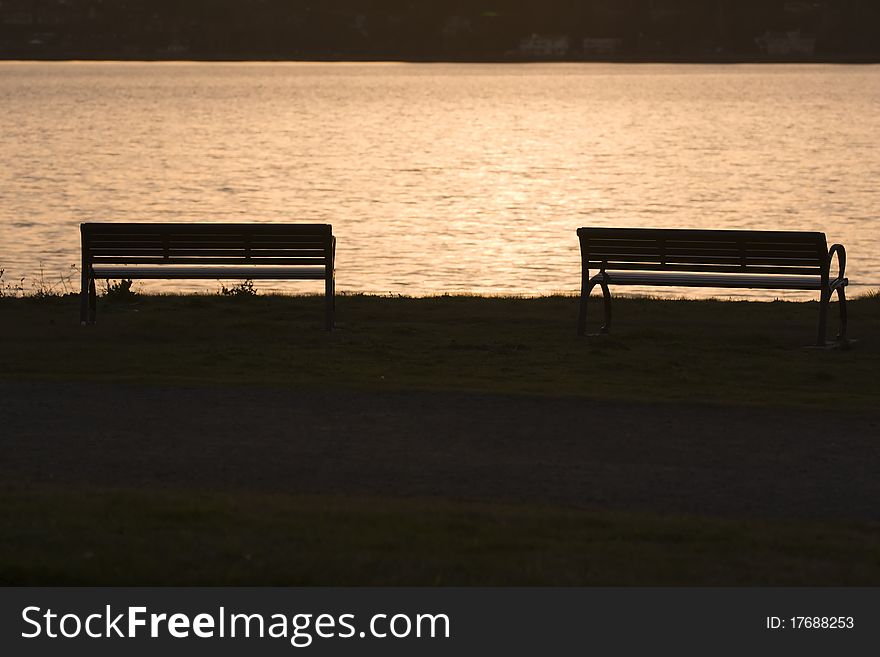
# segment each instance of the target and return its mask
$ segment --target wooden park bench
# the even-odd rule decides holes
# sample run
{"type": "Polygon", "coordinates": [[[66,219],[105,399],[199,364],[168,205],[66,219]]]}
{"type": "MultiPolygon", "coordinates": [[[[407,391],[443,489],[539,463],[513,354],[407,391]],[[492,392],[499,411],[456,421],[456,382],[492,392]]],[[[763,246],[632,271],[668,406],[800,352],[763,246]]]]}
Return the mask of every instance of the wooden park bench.
{"type": "Polygon", "coordinates": [[[335,293],[335,241],[330,224],[289,224],[85,223],[81,225],[82,261],[81,323],[94,323],[96,316],[96,279],[229,279],[256,280],[323,280],[325,284],[325,320],[328,331],[334,327],[335,293]]]}
{"type": "Polygon", "coordinates": [[[816,232],[615,228],[584,227],[578,229],[582,259],[582,281],[577,334],[584,335],[586,327],[588,298],[596,284],[602,289],[604,304],[604,322],[600,332],[608,333],[611,320],[610,285],[672,286],[802,290],[817,290],[820,294],[817,345],[825,345],[827,308],[833,293],[838,294],[840,317],[838,341],[845,342],[847,324],[845,290],[848,281],[845,277],[846,254],[843,245],[835,244],[828,250],[825,234],[816,232]],[[837,254],[839,270],[835,279],[830,276],[831,260],[837,254]],[[590,269],[598,271],[591,278],[590,269]]]}

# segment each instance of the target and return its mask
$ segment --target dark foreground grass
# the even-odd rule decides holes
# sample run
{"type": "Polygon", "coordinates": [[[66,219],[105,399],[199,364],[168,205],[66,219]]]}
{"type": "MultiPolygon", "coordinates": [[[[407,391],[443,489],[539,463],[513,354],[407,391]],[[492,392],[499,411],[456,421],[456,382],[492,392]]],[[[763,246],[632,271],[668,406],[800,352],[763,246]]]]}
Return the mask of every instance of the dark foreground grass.
{"type": "Polygon", "coordinates": [[[810,523],[678,517],[428,500],[309,498],[256,494],[51,488],[0,489],[0,503],[5,510],[0,519],[0,584],[13,585],[674,585],[880,585],[880,525],[873,523],[810,523]]]}
{"type": "MultiPolygon", "coordinates": [[[[100,301],[97,326],[80,328],[76,298],[0,299],[0,377],[6,379],[256,386],[330,390],[452,390],[661,401],[683,400],[734,404],[876,410],[880,391],[880,299],[876,296],[851,303],[851,335],[860,341],[850,350],[809,350],[817,320],[817,303],[617,300],[612,337],[578,339],[574,333],[577,299],[562,297],[527,299],[448,297],[422,299],[345,296],[338,299],[339,331],[321,331],[322,299],[312,297],[147,296],[116,304],[100,301]]],[[[7,584],[222,585],[736,585],[880,585],[880,527],[877,523],[713,518],[433,500],[285,496],[238,491],[99,489],[16,484],[0,483],[0,582],[7,584]]]]}
{"type": "MultiPolygon", "coordinates": [[[[797,406],[875,408],[880,391],[880,298],[876,296],[850,302],[851,336],[860,340],[851,350],[805,350],[815,339],[818,303],[694,301],[616,299],[612,336],[578,339],[574,333],[577,299],[563,297],[529,299],[450,297],[418,299],[345,296],[338,298],[339,330],[329,334],[321,329],[322,300],[316,297],[225,298],[205,296],[145,296],[124,304],[100,302],[97,326],[79,327],[77,299],[0,299],[0,373],[11,379],[92,380],[187,384],[254,384],[297,388],[395,390],[432,389],[584,396],[636,400],[677,400],[797,406]]],[[[829,336],[836,330],[836,308],[831,307],[829,336]]]]}

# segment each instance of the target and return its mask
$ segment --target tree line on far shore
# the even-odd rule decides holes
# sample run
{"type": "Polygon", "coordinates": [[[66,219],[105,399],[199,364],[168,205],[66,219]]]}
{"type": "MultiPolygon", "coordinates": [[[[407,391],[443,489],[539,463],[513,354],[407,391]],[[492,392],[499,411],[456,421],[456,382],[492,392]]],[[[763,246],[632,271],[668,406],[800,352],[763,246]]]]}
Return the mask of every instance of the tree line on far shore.
{"type": "Polygon", "coordinates": [[[876,59],[880,53],[880,2],[869,0],[185,0],[0,0],[0,56],[9,57],[304,59],[537,59],[546,58],[681,59],[706,60],[733,58],[876,59]],[[786,39],[797,41],[786,51],[786,39]]]}

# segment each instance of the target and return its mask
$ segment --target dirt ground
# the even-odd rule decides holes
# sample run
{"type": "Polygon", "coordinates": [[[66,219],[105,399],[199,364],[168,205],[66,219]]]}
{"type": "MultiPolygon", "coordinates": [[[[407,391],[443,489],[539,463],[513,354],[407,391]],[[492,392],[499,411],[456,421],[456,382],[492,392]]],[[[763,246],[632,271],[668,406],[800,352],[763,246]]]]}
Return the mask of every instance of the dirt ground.
{"type": "Polygon", "coordinates": [[[449,498],[747,517],[880,520],[880,414],[679,404],[621,403],[590,400],[455,393],[402,393],[298,392],[278,389],[0,382],[0,486],[50,483],[157,488],[240,489],[289,493],[449,498]]]}

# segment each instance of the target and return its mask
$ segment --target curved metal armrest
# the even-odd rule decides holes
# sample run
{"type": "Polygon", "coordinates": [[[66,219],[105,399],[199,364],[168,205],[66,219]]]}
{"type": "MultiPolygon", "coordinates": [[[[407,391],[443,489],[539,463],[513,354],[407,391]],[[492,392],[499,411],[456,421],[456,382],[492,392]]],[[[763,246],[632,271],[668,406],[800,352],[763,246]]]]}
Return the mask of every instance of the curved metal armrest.
{"type": "Polygon", "coordinates": [[[844,246],[840,244],[833,244],[829,250],[829,271],[830,269],[830,263],[836,253],[839,266],[836,279],[830,281],[829,287],[831,290],[848,285],[848,280],[845,276],[846,258],[846,252],[844,246]]]}

